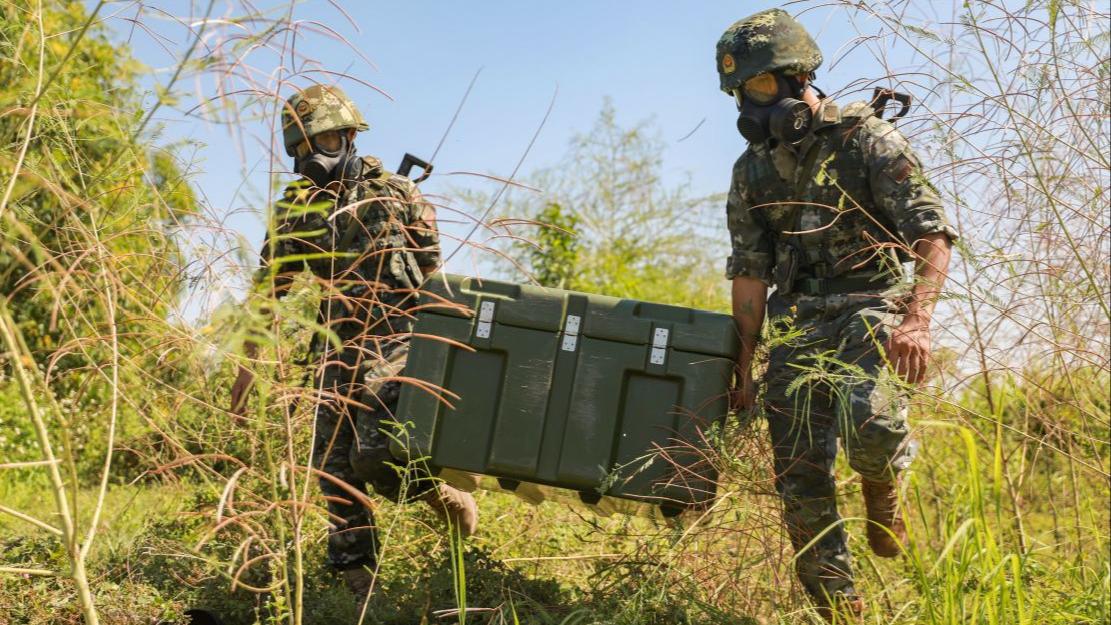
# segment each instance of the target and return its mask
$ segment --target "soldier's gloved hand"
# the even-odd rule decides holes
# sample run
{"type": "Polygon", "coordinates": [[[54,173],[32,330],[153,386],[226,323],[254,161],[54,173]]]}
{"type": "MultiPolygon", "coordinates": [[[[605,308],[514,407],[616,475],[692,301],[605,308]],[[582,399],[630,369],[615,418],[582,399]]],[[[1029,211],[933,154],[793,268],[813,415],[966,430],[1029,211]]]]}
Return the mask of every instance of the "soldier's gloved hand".
{"type": "Polygon", "coordinates": [[[898,376],[910,384],[917,384],[924,380],[930,357],[931,339],[928,321],[916,315],[907,315],[899,326],[894,330],[885,347],[888,359],[898,376]]]}

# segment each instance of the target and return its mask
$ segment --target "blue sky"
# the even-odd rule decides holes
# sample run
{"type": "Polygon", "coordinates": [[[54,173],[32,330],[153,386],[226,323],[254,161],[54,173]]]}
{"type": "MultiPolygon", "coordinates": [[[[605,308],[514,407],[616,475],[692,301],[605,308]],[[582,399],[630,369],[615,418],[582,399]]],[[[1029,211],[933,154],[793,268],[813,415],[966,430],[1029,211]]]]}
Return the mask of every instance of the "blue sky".
{"type": "MultiPolygon", "coordinates": [[[[677,182],[689,174],[695,193],[707,194],[727,191],[732,163],[745,147],[735,128],[736,113],[732,101],[718,90],[713,48],[722,31],[732,22],[777,2],[447,2],[339,2],[359,29],[327,1],[315,0],[296,5],[294,18],[326,22],[356,46],[375,67],[345,46],[321,36],[307,36],[297,45],[329,70],[349,73],[389,94],[392,100],[354,81],[342,81],[373,127],[356,142],[361,153],[378,155],[392,169],[406,151],[428,158],[440,140],[468,83],[481,67],[481,73],[464,110],[435,161],[437,173],[468,171],[507,176],[521,157],[556,90],[554,109],[521,171],[559,164],[573,134],[588,131],[607,97],[612,99],[622,125],[653,118],[665,146],[665,179],[677,182]]],[[[198,143],[195,182],[207,197],[211,212],[256,248],[262,239],[268,164],[265,148],[271,130],[267,120],[247,121],[237,142],[226,128],[164,108],[159,114],[167,140],[187,138],[198,143]],[[250,185],[240,186],[245,171],[250,185]]],[[[799,16],[823,48],[827,60],[817,83],[832,94],[860,79],[875,79],[886,74],[862,48],[833,65],[867,22],[852,25],[847,11],[813,4],[788,7],[799,16]]],[[[158,41],[147,30],[130,26],[137,4],[118,1],[101,10],[118,39],[130,42],[136,57],[155,70],[150,80],[164,85],[174,60],[164,47],[176,55],[187,49],[189,32],[178,23],[147,9],[142,16],[146,27],[165,39],[158,41]]],[[[424,183],[425,193],[436,194],[462,187],[494,188],[474,177],[438,175],[424,183]]],[[[277,58],[256,55],[251,62],[260,73],[272,72],[277,58]]],[[[889,62],[895,70],[913,61],[907,51],[893,50],[889,62]]],[[[222,0],[216,3],[213,16],[236,15],[235,4],[222,0]]],[[[167,3],[166,11],[183,13],[179,3],[167,3]]],[[[862,99],[864,90],[840,98],[862,99]]],[[[180,86],[192,91],[196,82],[180,86]]]]}

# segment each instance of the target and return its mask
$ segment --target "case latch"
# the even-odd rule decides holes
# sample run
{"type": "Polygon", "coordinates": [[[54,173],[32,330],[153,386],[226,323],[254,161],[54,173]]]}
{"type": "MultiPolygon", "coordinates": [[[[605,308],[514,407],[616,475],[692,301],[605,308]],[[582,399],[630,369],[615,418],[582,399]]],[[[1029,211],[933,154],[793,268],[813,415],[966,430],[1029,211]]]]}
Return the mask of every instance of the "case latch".
{"type": "Polygon", "coordinates": [[[653,337],[653,342],[650,357],[650,363],[656,365],[663,365],[666,360],[666,352],[669,336],[669,330],[666,328],[656,328],[653,337]]]}
{"type": "Polygon", "coordinates": [[[577,343],[581,324],[581,316],[568,314],[566,319],[564,329],[564,334],[562,344],[562,351],[574,352],[577,347],[577,343]]]}
{"type": "Polygon", "coordinates": [[[476,336],[479,338],[489,338],[491,334],[495,310],[495,302],[491,301],[483,301],[480,306],[479,315],[479,319],[476,330],[476,336]]]}

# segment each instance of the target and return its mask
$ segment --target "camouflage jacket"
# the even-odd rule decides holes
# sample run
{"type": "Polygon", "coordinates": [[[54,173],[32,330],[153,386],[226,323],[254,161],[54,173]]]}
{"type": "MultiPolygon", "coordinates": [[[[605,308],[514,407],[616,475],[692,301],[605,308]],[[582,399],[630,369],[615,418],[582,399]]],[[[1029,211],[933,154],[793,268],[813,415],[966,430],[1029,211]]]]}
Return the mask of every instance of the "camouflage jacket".
{"type": "Polygon", "coordinates": [[[727,217],[732,247],[726,270],[726,277],[749,276],[777,286],[782,294],[798,279],[877,276],[880,282],[894,282],[903,275],[900,262],[909,259],[907,253],[923,235],[942,231],[955,239],[955,232],[948,226],[938,194],[922,174],[920,164],[903,135],[889,123],[875,116],[867,103],[851,103],[842,111],[830,100],[823,100],[810,134],[797,146],[751,145],[736,162],[727,203],[727,217]]]}
{"type": "Polygon", "coordinates": [[[338,194],[315,188],[304,178],[289,185],[277,203],[262,251],[262,267],[257,278],[261,281],[269,281],[276,297],[284,296],[297,274],[309,269],[325,290],[320,312],[322,323],[329,324],[342,335],[357,333],[388,335],[407,332],[412,323],[408,311],[416,305],[415,295],[423,279],[421,268],[440,264],[439,236],[434,224],[434,208],[423,200],[412,181],[385,170],[378,158],[363,157],[363,170],[359,181],[338,194]]]}

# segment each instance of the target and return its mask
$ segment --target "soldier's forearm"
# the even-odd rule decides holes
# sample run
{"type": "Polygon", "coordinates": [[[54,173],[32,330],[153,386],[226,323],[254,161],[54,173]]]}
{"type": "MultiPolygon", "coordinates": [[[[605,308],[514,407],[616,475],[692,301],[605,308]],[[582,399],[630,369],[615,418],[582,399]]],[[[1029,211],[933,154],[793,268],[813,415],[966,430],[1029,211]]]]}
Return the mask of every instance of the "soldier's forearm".
{"type": "Polygon", "coordinates": [[[738,363],[742,368],[750,367],[765,315],[767,287],[760,279],[742,276],[733,279],[732,286],[732,308],[733,316],[741,341],[741,351],[738,363]]]}
{"type": "Polygon", "coordinates": [[[944,285],[951,256],[951,242],[947,234],[941,233],[933,233],[924,236],[916,242],[913,249],[916,260],[915,283],[907,306],[906,317],[929,324],[935,305],[944,285]]]}

